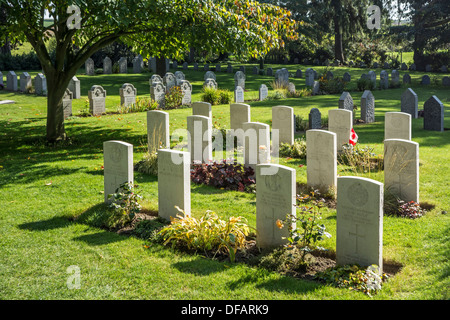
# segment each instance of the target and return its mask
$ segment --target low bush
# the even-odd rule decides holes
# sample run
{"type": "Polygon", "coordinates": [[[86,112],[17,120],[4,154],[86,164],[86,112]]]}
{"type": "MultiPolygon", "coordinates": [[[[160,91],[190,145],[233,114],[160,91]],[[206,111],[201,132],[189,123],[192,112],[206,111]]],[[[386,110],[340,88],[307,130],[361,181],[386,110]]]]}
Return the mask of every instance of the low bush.
{"type": "Polygon", "coordinates": [[[279,156],[286,157],[302,159],[306,159],[306,140],[302,137],[294,140],[294,144],[281,143],[280,145],[279,152],[279,156]]]}
{"type": "Polygon", "coordinates": [[[375,85],[374,84],[370,79],[364,78],[359,78],[361,79],[357,80],[357,87],[358,91],[362,91],[369,90],[373,91],[375,89],[375,85]]]}
{"type": "Polygon", "coordinates": [[[212,105],[229,104],[232,100],[232,94],[229,90],[225,89],[218,89],[208,86],[204,86],[202,90],[201,98],[203,102],[208,102],[212,105]]]}
{"type": "Polygon", "coordinates": [[[207,211],[202,217],[196,218],[186,214],[178,208],[182,215],[177,215],[176,218],[171,218],[171,224],[163,228],[159,233],[162,238],[164,245],[171,245],[178,248],[196,251],[200,251],[207,256],[213,255],[214,258],[217,254],[227,254],[231,262],[235,262],[235,255],[238,250],[245,250],[246,244],[246,239],[250,232],[250,228],[243,217],[231,217],[227,220],[223,220],[215,213],[211,211],[207,211]]]}
{"type": "Polygon", "coordinates": [[[414,219],[419,218],[426,214],[427,210],[421,207],[419,203],[412,201],[407,202],[402,200],[396,196],[389,190],[385,190],[384,197],[384,213],[387,215],[400,217],[405,218],[414,219]]]}
{"type": "Polygon", "coordinates": [[[198,184],[203,184],[227,190],[231,190],[247,192],[251,192],[254,190],[255,180],[252,176],[254,176],[254,170],[250,167],[249,167],[229,161],[225,161],[221,162],[215,162],[208,164],[193,164],[191,171],[191,182],[198,184]]]}
{"type": "Polygon", "coordinates": [[[358,143],[354,146],[350,144],[345,144],[341,152],[337,156],[339,164],[346,166],[348,166],[350,171],[362,173],[367,173],[372,171],[376,171],[383,170],[384,166],[384,159],[383,155],[374,153],[373,148],[367,147],[360,147],[358,143]]]}
{"type": "Polygon", "coordinates": [[[126,106],[122,105],[117,108],[117,112],[120,114],[134,113],[137,112],[143,112],[151,110],[156,110],[158,107],[158,103],[150,98],[148,97],[141,97],[143,98],[136,97],[136,102],[128,106],[126,106]]]}
{"type": "Polygon", "coordinates": [[[346,90],[347,83],[343,79],[339,77],[335,77],[332,79],[327,79],[326,77],[326,73],[319,78],[319,90],[320,92],[324,92],[326,94],[336,94],[341,93],[346,90]]]}
{"type": "Polygon", "coordinates": [[[182,99],[183,95],[180,87],[179,86],[175,86],[171,88],[170,88],[168,92],[166,92],[165,97],[165,104],[164,109],[176,109],[182,106],[182,99]]]}
{"type": "Polygon", "coordinates": [[[157,176],[158,174],[158,159],[157,152],[148,152],[146,153],[145,153],[142,160],[135,164],[134,169],[139,172],[142,173],[157,176]]]}
{"type": "Polygon", "coordinates": [[[116,189],[115,193],[108,195],[108,198],[111,202],[109,206],[111,214],[105,223],[107,228],[119,228],[134,220],[135,216],[142,208],[139,202],[142,196],[138,194],[135,190],[138,186],[128,182],[121,185],[116,189]]]}
{"type": "Polygon", "coordinates": [[[357,265],[347,265],[345,266],[338,266],[319,273],[315,275],[315,279],[322,282],[341,288],[348,288],[348,289],[360,291],[370,296],[377,293],[382,287],[382,283],[386,281],[388,278],[386,274],[379,275],[378,270],[378,266],[374,265],[364,268],[357,265]]]}

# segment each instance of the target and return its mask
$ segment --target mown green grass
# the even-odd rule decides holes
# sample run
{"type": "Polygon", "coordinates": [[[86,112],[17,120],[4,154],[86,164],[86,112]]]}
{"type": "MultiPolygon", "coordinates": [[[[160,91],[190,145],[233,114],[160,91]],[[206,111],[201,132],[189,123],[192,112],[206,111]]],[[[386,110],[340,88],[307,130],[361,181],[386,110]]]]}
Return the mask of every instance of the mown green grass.
{"type": "MultiPolygon", "coordinates": [[[[108,232],[95,225],[95,215],[103,209],[102,143],[108,140],[121,140],[134,144],[134,162],[140,161],[146,149],[146,113],[114,114],[120,101],[119,88],[125,82],[135,84],[139,96],[149,96],[149,74],[108,75],[86,76],[80,71],[82,98],[73,102],[73,117],[66,121],[66,129],[73,143],[56,147],[45,147],[46,101],[45,97],[0,91],[0,99],[16,100],[16,104],[0,106],[0,257],[0,298],[5,299],[332,299],[369,299],[361,293],[325,286],[315,282],[303,281],[245,265],[213,261],[198,256],[185,254],[154,244],[145,249],[143,240],[108,232]],[[95,84],[103,85],[107,91],[107,110],[110,114],[99,117],[76,117],[85,108],[88,89],[95,84]],[[79,266],[81,273],[81,290],[68,289],[66,282],[69,276],[66,270],[71,264],[79,266]],[[84,216],[87,223],[72,222],[73,217],[84,216]]],[[[383,255],[385,259],[402,264],[402,268],[373,299],[448,299],[449,216],[441,213],[450,209],[449,161],[450,133],[423,131],[423,119],[413,119],[413,140],[420,144],[420,199],[436,207],[417,221],[385,217],[383,229],[383,255]]],[[[248,65],[245,99],[251,106],[251,120],[271,124],[271,106],[286,105],[294,107],[295,114],[306,119],[311,108],[318,107],[325,117],[328,110],[338,107],[339,94],[261,102],[255,101],[259,84],[272,82],[273,77],[252,75],[248,65]]],[[[211,209],[223,217],[243,215],[251,226],[255,226],[255,195],[214,189],[210,187],[192,185],[192,212],[197,216],[211,209]]],[[[384,112],[399,111],[403,88],[373,91],[376,101],[376,123],[355,126],[360,145],[373,147],[376,153],[383,154],[384,112]]],[[[422,73],[412,71],[413,87],[419,97],[419,110],[430,96],[435,95],[445,104],[445,127],[450,128],[449,112],[450,90],[437,85],[421,87],[418,83],[422,73]]],[[[147,207],[157,209],[157,178],[135,172],[135,179],[147,207]]],[[[323,242],[323,247],[335,250],[336,211],[324,212],[323,220],[332,237],[323,242]]],[[[186,116],[191,114],[191,108],[169,110],[171,131],[186,127],[186,116]]],[[[193,101],[199,101],[204,72],[188,70],[185,77],[193,84],[193,101]]],[[[213,121],[222,127],[229,127],[229,105],[213,106],[213,121]]],[[[298,183],[306,183],[305,161],[281,159],[280,163],[296,169],[298,183]]],[[[233,74],[217,73],[217,82],[221,88],[234,89],[233,74]]],[[[353,83],[366,69],[335,68],[335,75],[351,72],[353,83]]],[[[308,66],[270,65],[275,69],[286,66],[292,74],[298,68],[305,70],[308,66]]],[[[372,172],[364,176],[383,182],[383,174],[372,172]]],[[[352,97],[358,106],[362,92],[357,92],[350,86],[352,97]]],[[[304,78],[291,80],[299,88],[304,87],[304,78]]],[[[342,176],[350,173],[342,167],[338,167],[342,176]]],[[[29,71],[33,78],[38,71],[29,71]]]]}

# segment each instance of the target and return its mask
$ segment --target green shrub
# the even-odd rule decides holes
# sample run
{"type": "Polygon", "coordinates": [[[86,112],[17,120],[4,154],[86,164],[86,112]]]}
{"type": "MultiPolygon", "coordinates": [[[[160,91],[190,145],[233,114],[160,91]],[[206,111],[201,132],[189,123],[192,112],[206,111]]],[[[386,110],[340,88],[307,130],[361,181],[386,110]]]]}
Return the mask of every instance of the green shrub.
{"type": "Polygon", "coordinates": [[[388,278],[386,274],[380,276],[378,273],[378,266],[374,265],[364,268],[357,265],[346,265],[344,266],[338,266],[319,273],[315,275],[315,279],[340,288],[348,288],[348,289],[360,291],[370,296],[377,293],[381,289],[382,285],[388,278]]]}
{"type": "Polygon", "coordinates": [[[182,97],[183,95],[180,87],[178,86],[173,86],[165,95],[165,104],[164,109],[175,109],[179,108],[182,104],[182,97]]]}
{"type": "Polygon", "coordinates": [[[208,86],[204,87],[203,88],[201,97],[202,101],[211,103],[211,105],[229,104],[232,100],[232,94],[229,90],[225,89],[218,89],[208,86]]]}
{"type": "Polygon", "coordinates": [[[354,146],[350,144],[344,144],[341,152],[337,156],[339,164],[349,167],[349,170],[353,172],[366,173],[373,171],[383,170],[384,166],[384,159],[383,155],[374,153],[373,148],[367,147],[360,147],[359,143],[354,146]]]}
{"type": "Polygon", "coordinates": [[[117,112],[120,114],[134,113],[137,112],[144,112],[150,110],[156,110],[158,107],[158,103],[150,98],[148,97],[144,97],[142,98],[136,97],[136,102],[128,106],[126,106],[122,105],[117,108],[117,112]]]}
{"type": "Polygon", "coordinates": [[[275,100],[286,99],[288,94],[288,90],[286,89],[275,89],[271,91],[268,96],[268,99],[275,100]]]}
{"type": "Polygon", "coordinates": [[[141,173],[157,176],[158,174],[158,159],[157,152],[149,152],[145,153],[142,160],[137,163],[136,164],[134,168],[137,171],[141,173]]]}
{"type": "Polygon", "coordinates": [[[122,227],[133,220],[136,214],[141,210],[141,206],[139,201],[143,197],[134,191],[137,186],[129,182],[126,182],[116,189],[115,193],[108,195],[108,200],[112,201],[109,206],[111,214],[109,218],[106,222],[106,226],[109,228],[117,228],[122,227]]]}
{"type": "Polygon", "coordinates": [[[305,159],[306,157],[306,140],[302,137],[294,140],[294,144],[292,145],[285,143],[281,143],[280,146],[279,151],[279,155],[283,157],[288,157],[292,158],[305,159]]]}
{"type": "Polygon", "coordinates": [[[361,79],[357,80],[357,87],[358,91],[360,91],[371,90],[371,91],[375,89],[375,86],[373,82],[369,79],[365,78],[359,78],[361,79]]]}
{"type": "Polygon", "coordinates": [[[159,233],[162,237],[165,245],[171,244],[174,247],[203,252],[207,256],[212,253],[213,257],[220,253],[229,255],[230,261],[234,262],[237,250],[245,250],[247,241],[246,237],[249,235],[250,229],[243,217],[231,217],[227,220],[223,220],[215,213],[211,211],[207,211],[202,217],[196,218],[186,214],[177,207],[177,209],[183,214],[171,219],[171,224],[163,228],[159,233]]]}
{"type": "Polygon", "coordinates": [[[347,84],[342,78],[338,77],[334,77],[333,79],[329,79],[329,81],[326,77],[326,73],[319,78],[319,85],[320,87],[319,91],[324,92],[328,94],[333,94],[342,93],[346,88],[347,84]]]}

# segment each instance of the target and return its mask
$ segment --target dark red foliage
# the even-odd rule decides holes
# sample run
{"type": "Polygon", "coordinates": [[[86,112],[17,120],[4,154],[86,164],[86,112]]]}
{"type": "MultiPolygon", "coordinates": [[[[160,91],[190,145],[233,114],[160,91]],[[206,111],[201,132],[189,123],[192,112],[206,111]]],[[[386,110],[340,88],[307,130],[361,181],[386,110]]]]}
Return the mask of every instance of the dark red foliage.
{"type": "Polygon", "coordinates": [[[248,191],[251,186],[255,184],[254,171],[251,167],[247,167],[241,164],[232,163],[224,161],[225,162],[212,162],[209,164],[193,164],[191,171],[191,181],[197,184],[203,184],[228,190],[244,191],[248,191]]]}

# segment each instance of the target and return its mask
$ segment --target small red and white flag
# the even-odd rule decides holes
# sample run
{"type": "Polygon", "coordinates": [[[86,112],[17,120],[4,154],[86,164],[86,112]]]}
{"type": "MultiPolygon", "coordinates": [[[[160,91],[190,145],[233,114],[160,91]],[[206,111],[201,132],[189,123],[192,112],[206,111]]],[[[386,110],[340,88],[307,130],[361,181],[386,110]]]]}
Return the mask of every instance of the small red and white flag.
{"type": "Polygon", "coordinates": [[[358,136],[355,132],[353,128],[352,128],[350,133],[349,142],[351,145],[355,146],[357,142],[358,138],[358,136]]]}

